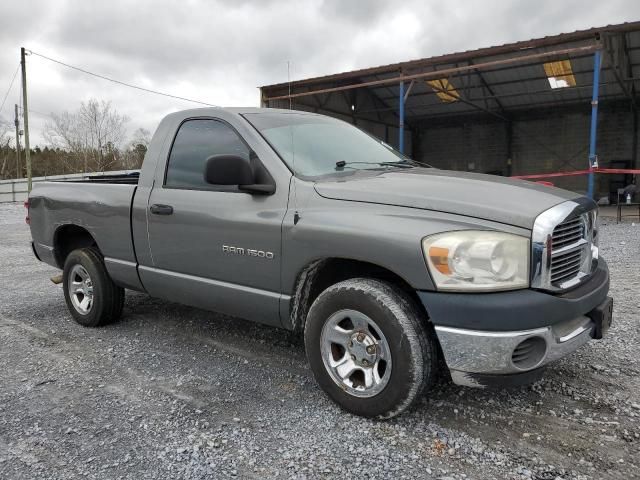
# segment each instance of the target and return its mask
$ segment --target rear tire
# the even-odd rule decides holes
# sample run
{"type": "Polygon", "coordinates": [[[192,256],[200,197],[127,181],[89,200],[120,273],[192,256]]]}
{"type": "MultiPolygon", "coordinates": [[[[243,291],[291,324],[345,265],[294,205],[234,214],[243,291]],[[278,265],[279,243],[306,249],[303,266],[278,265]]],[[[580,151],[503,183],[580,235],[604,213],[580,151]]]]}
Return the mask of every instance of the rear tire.
{"type": "Polygon", "coordinates": [[[81,325],[88,327],[99,327],[115,321],[121,316],[124,303],[124,289],[114,284],[107,271],[101,256],[94,248],[83,248],[72,251],[66,258],[63,273],[63,288],[65,300],[68,308],[75,321],[81,325]]]}
{"type": "Polygon", "coordinates": [[[434,380],[438,366],[438,350],[434,332],[425,315],[405,292],[390,284],[379,280],[358,278],[344,281],[331,286],[321,293],[311,306],[305,327],[304,334],[307,357],[315,377],[323,390],[344,409],[356,415],[386,419],[398,415],[409,407],[434,380]]]}

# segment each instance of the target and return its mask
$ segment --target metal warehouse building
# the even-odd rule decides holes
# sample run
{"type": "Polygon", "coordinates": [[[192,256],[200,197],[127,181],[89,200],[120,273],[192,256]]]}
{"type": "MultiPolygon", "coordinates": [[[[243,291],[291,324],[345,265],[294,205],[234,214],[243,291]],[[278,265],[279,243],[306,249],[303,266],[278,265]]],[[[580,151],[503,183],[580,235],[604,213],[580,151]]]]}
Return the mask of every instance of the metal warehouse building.
{"type": "MultiPolygon", "coordinates": [[[[261,87],[261,106],[312,111],[337,117],[357,125],[402,150],[410,156],[439,168],[481,172],[507,176],[583,170],[593,166],[628,169],[640,168],[638,140],[638,90],[640,86],[640,21],[579,31],[509,44],[261,87]]],[[[605,175],[595,174],[595,193],[598,198],[632,182],[631,174],[605,175]]],[[[587,191],[588,175],[576,175],[550,178],[557,186],[583,192],[587,191]]]]}

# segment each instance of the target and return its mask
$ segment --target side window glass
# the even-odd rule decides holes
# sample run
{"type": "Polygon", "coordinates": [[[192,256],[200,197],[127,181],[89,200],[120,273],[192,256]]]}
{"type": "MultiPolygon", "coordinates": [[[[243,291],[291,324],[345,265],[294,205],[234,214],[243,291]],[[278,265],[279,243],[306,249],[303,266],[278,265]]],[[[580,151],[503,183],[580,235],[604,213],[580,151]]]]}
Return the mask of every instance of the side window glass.
{"type": "Polygon", "coordinates": [[[197,189],[218,189],[222,188],[204,182],[204,172],[206,161],[211,156],[221,154],[232,154],[237,155],[249,161],[250,155],[250,150],[233,129],[226,124],[217,120],[199,119],[185,121],[180,127],[176,135],[169,157],[165,181],[166,186],[174,188],[197,189]]]}

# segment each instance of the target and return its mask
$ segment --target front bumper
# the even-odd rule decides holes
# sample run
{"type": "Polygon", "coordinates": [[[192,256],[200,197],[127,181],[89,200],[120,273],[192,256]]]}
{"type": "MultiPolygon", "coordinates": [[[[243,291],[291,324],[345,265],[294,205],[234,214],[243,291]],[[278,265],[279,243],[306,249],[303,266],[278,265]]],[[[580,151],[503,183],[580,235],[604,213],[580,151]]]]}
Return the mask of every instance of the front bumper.
{"type": "MultiPolygon", "coordinates": [[[[591,339],[595,324],[589,317],[582,316],[567,322],[553,326],[531,330],[504,332],[489,332],[458,329],[447,327],[435,327],[453,381],[458,384],[469,386],[484,386],[486,382],[485,376],[520,374],[538,368],[572,353],[591,339]],[[522,356],[516,356],[520,345],[524,345],[522,356]],[[524,359],[516,362],[513,358],[524,359]]],[[[493,378],[494,383],[499,379],[493,378]]]]}
{"type": "Polygon", "coordinates": [[[418,292],[434,326],[453,381],[461,385],[481,387],[498,383],[513,384],[532,381],[539,375],[543,366],[573,352],[593,338],[598,338],[600,331],[593,313],[606,304],[609,285],[609,276],[606,263],[600,258],[597,270],[589,280],[575,290],[559,295],[530,290],[484,294],[418,292]]]}

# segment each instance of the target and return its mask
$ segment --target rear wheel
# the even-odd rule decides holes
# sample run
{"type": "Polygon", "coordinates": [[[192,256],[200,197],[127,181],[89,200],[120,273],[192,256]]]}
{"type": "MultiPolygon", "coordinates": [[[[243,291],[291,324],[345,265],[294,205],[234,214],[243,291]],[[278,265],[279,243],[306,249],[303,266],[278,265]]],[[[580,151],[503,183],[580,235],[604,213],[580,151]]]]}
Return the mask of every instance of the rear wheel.
{"type": "Polygon", "coordinates": [[[310,309],[304,333],[307,355],[311,368],[318,383],[333,400],[349,412],[366,417],[390,418],[404,411],[431,384],[437,369],[437,346],[434,334],[422,312],[405,292],[388,283],[371,279],[351,279],[332,286],[320,294],[310,309]]]}
{"type": "Polygon", "coordinates": [[[109,276],[101,256],[94,248],[83,248],[71,252],[66,258],[63,273],[63,290],[68,309],[73,317],[79,324],[89,327],[98,327],[117,320],[121,315],[124,303],[124,289],[115,285],[109,276]]]}

